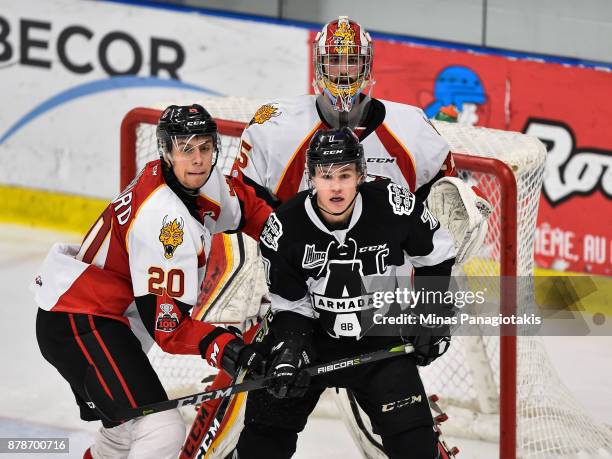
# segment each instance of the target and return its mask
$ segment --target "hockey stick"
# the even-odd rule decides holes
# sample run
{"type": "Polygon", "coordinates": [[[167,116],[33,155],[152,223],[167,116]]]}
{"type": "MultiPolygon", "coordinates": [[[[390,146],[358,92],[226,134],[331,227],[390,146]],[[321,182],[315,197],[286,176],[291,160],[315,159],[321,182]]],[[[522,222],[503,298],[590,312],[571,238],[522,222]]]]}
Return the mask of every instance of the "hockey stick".
{"type": "MultiPolygon", "coordinates": [[[[89,399],[93,400],[97,409],[104,417],[113,422],[118,422],[188,405],[199,404],[206,401],[230,396],[240,393],[264,388],[274,378],[266,377],[248,381],[215,390],[201,392],[175,399],[167,400],[136,407],[119,406],[107,395],[97,378],[94,367],[90,365],[85,376],[85,391],[89,399]]],[[[347,358],[340,359],[306,368],[309,375],[313,376],[332,373],[342,369],[349,368],[402,355],[413,353],[413,346],[408,344],[401,345],[347,358]]]]}
{"type": "MultiPolygon", "coordinates": [[[[224,397],[216,406],[213,413],[207,413],[208,407],[203,404],[198,407],[198,415],[191,426],[190,433],[186,439],[180,454],[180,459],[192,459],[196,457],[203,457],[214,443],[218,432],[223,426],[223,422],[227,412],[231,405],[235,397],[224,397]]],[[[250,341],[254,343],[262,342],[268,331],[272,318],[272,313],[269,308],[259,324],[254,326],[258,328],[250,341]]],[[[230,382],[232,385],[243,382],[246,372],[241,367],[236,371],[236,375],[230,382]]],[[[250,330],[244,334],[245,343],[247,341],[250,330]]]]}

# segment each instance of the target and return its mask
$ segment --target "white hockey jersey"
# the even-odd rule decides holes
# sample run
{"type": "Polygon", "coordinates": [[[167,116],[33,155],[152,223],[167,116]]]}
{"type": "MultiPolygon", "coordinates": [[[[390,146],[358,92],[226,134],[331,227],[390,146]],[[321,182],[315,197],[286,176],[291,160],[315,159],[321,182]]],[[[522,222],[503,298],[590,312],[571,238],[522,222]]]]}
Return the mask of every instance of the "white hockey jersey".
{"type": "MultiPolygon", "coordinates": [[[[266,104],[258,110],[242,136],[240,150],[235,166],[249,179],[267,189],[274,198],[284,202],[307,187],[304,173],[306,151],[312,137],[317,130],[326,127],[316,108],[316,96],[305,95],[266,104]]],[[[364,126],[354,129],[363,145],[367,162],[368,174],[387,178],[414,191],[432,180],[440,171],[449,154],[449,146],[427,119],[422,110],[413,106],[372,98],[364,126]]]]}
{"type": "Polygon", "coordinates": [[[157,160],[148,163],[138,176],[105,210],[85,237],[82,245],[55,244],[46,258],[32,286],[37,306],[45,310],[98,315],[118,320],[142,331],[141,316],[136,310],[134,298],[149,295],[155,298],[155,322],[150,334],[166,352],[198,354],[198,342],[215,326],[190,319],[188,309],[197,303],[213,233],[240,229],[257,239],[270,210],[263,200],[257,199],[252,189],[235,180],[224,177],[218,169],[214,169],[209,179],[196,199],[191,212],[182,200],[167,184],[163,176],[161,162],[157,160]]]}

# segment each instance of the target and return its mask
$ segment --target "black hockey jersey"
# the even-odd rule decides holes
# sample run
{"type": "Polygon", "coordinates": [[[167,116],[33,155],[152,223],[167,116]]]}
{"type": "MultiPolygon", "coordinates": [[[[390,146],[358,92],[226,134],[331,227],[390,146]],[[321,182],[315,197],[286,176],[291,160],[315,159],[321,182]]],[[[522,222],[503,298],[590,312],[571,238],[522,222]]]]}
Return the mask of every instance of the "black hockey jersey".
{"type": "Polygon", "coordinates": [[[316,200],[303,191],[277,209],[270,216],[260,237],[260,245],[271,296],[273,311],[292,311],[318,320],[319,325],[333,338],[350,337],[358,339],[371,333],[376,292],[395,291],[397,284],[396,269],[403,264],[405,253],[415,268],[437,265],[455,256],[453,241],[447,230],[442,228],[426,206],[407,189],[386,179],[361,185],[348,227],[341,230],[329,230],[315,211],[316,200]]]}

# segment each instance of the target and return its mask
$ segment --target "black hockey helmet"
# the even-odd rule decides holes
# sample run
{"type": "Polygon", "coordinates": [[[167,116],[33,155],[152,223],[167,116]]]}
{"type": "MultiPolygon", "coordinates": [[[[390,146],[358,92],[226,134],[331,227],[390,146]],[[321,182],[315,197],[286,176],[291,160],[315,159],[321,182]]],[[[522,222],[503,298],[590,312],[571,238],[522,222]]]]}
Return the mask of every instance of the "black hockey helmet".
{"type": "Polygon", "coordinates": [[[201,105],[195,104],[188,106],[182,106],[172,105],[167,107],[163,112],[159,120],[156,132],[158,147],[160,157],[170,163],[170,156],[174,139],[182,137],[205,136],[211,136],[213,140],[213,144],[215,152],[212,163],[214,167],[219,156],[220,144],[217,128],[217,124],[210,114],[201,105]]]}
{"type": "Polygon", "coordinates": [[[358,138],[350,128],[346,127],[338,129],[321,129],[316,132],[310,142],[306,155],[307,170],[311,179],[315,174],[315,170],[318,166],[355,163],[358,171],[362,176],[366,176],[366,166],[363,147],[360,143],[358,138]]]}

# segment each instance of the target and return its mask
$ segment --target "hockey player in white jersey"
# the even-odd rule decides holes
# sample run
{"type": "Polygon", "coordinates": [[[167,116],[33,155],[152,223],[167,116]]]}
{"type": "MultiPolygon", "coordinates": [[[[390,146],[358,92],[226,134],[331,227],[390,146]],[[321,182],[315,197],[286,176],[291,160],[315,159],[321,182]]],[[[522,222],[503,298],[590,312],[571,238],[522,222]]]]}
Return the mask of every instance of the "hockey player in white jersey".
{"type": "MultiPolygon", "coordinates": [[[[458,264],[465,261],[478,249],[486,233],[489,203],[457,177],[449,147],[418,107],[372,98],[374,53],[372,41],[368,33],[357,23],[345,16],[324,25],[313,42],[313,85],[317,94],[272,101],[259,108],[242,135],[240,149],[232,173],[256,189],[258,194],[274,208],[307,187],[304,171],[306,149],[315,132],[324,127],[350,126],[357,134],[364,148],[368,174],[373,177],[385,177],[411,190],[421,199],[428,199],[429,206],[443,226],[450,229],[455,243],[458,264]]],[[[240,428],[240,416],[229,416],[232,420],[225,425],[224,441],[230,446],[240,428]]],[[[360,432],[356,421],[352,421],[352,431],[366,455],[373,455],[368,434],[360,432]]],[[[354,413],[347,409],[345,418],[354,419],[354,413]]]]}
{"type": "Polygon", "coordinates": [[[220,145],[215,122],[202,106],[169,106],[161,116],[157,130],[160,159],[148,163],[130,185],[110,204],[91,228],[81,245],[54,244],[32,286],[38,310],[36,326],[37,338],[42,354],[72,387],[83,421],[102,420],[103,426],[84,458],[138,457],[143,458],[176,458],[185,437],[185,425],[178,410],[171,410],[117,424],[101,417],[86,388],[87,374],[95,376],[94,380],[115,403],[123,403],[133,407],[168,399],[166,394],[145,353],[154,340],[165,352],[200,355],[212,365],[232,374],[238,366],[253,368],[261,362],[256,351],[227,329],[191,319],[189,311],[197,303],[209,252],[213,233],[242,230],[257,239],[270,210],[269,206],[241,183],[224,177],[215,165],[220,145]]]}

